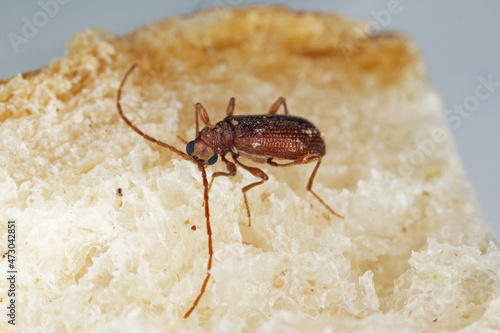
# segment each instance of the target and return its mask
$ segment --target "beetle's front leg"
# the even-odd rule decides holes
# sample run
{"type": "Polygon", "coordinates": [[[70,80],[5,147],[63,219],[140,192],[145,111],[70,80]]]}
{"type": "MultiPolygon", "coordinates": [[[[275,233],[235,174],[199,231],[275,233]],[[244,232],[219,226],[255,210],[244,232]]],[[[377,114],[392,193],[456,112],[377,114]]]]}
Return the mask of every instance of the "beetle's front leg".
{"type": "Polygon", "coordinates": [[[284,109],[284,114],[287,115],[288,115],[288,109],[286,103],[286,101],[284,97],[279,97],[275,103],[272,104],[270,108],[268,113],[271,114],[276,114],[280,106],[283,105],[284,109]]]}
{"type": "Polygon", "coordinates": [[[229,172],[223,172],[221,171],[213,173],[208,188],[209,192],[211,188],[215,177],[226,176],[235,176],[236,172],[236,165],[225,158],[225,155],[221,155],[221,160],[226,163],[226,167],[228,171],[229,172]]]}
{"type": "Polygon", "coordinates": [[[206,126],[210,124],[210,122],[208,114],[206,110],[201,103],[196,103],[195,106],[195,114],[196,124],[196,128],[195,139],[199,134],[199,123],[198,118],[200,117],[206,126]]]}

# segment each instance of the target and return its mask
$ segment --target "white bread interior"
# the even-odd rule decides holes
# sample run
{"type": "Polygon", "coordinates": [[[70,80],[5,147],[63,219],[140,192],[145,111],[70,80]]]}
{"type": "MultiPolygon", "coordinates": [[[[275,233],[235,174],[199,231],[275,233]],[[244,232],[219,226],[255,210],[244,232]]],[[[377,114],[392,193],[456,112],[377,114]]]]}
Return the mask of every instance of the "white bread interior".
{"type": "MultiPolygon", "coordinates": [[[[112,331],[273,332],[346,330],[352,332],[484,331],[500,329],[500,256],[498,241],[484,222],[448,129],[441,119],[442,104],[427,79],[426,67],[413,43],[398,35],[366,35],[367,25],[332,14],[289,11],[284,8],[257,7],[234,10],[217,9],[157,23],[120,38],[93,29],[74,37],[67,46],[67,58],[54,60],[46,69],[0,82],[0,199],[1,251],[7,250],[6,224],[10,217],[18,222],[18,328],[22,331],[112,331]],[[314,164],[280,168],[244,161],[265,171],[271,179],[248,192],[253,227],[249,228],[241,188],[257,179],[241,168],[234,178],[217,177],[209,195],[214,247],[213,273],[201,302],[188,320],[181,318],[197,296],[205,275],[208,255],[201,177],[196,166],[140,137],[118,117],[115,100],[120,80],[133,62],[139,65],[126,83],[122,96],[125,114],[143,131],[184,151],[184,145],[176,136],[194,139],[194,103],[203,103],[213,123],[223,119],[230,96],[236,98],[235,114],[263,114],[280,95],[285,97],[291,114],[307,118],[323,132],[327,150],[313,188],[344,220],[331,215],[305,188],[314,164]]],[[[223,162],[207,168],[207,172],[226,171],[223,162]]],[[[0,261],[1,273],[8,271],[5,259],[0,261]]],[[[2,320],[0,330],[13,328],[2,320]]]]}

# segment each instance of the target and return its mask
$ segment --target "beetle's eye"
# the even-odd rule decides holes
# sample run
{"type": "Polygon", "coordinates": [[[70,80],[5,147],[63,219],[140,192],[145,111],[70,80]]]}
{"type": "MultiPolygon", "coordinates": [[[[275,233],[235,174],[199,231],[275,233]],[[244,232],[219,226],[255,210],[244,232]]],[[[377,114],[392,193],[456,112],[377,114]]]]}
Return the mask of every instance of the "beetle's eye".
{"type": "Polygon", "coordinates": [[[216,154],[214,155],[209,159],[207,163],[208,165],[212,165],[217,162],[218,158],[218,155],[216,154]]]}
{"type": "Polygon", "coordinates": [[[194,151],[194,141],[190,141],[187,145],[186,148],[186,152],[189,154],[187,155],[192,155],[194,151]]]}

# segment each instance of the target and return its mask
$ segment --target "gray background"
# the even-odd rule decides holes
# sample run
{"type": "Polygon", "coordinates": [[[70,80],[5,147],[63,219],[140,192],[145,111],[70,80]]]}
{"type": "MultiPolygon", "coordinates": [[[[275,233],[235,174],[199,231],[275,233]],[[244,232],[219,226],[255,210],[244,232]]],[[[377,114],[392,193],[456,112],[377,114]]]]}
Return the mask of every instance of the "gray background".
{"type": "MultiPolygon", "coordinates": [[[[452,109],[454,104],[463,105],[473,99],[479,75],[486,79],[491,75],[492,81],[500,83],[500,1],[471,1],[458,0],[424,1],[398,0],[372,1],[259,1],[265,4],[284,3],[293,8],[335,11],[357,19],[369,19],[379,23],[383,30],[397,30],[407,35],[418,44],[429,66],[430,80],[443,99],[445,109],[452,109]],[[392,15],[389,11],[394,5],[396,9],[392,15]]],[[[259,3],[255,1],[234,0],[164,1],[154,0],[136,1],[126,0],[88,1],[66,0],[13,1],[0,0],[0,78],[10,77],[16,74],[47,65],[54,56],[64,56],[64,46],[73,35],[88,28],[100,27],[119,35],[127,33],[143,25],[171,16],[190,13],[204,7],[215,6],[242,6],[259,3]],[[26,20],[32,23],[37,19],[40,27],[15,49],[8,38],[8,34],[13,33],[22,36],[22,28],[26,20]]],[[[486,221],[491,224],[496,233],[500,236],[500,219],[498,215],[500,200],[500,151],[497,147],[500,137],[500,89],[498,85],[468,116],[460,118],[460,124],[449,122],[469,178],[473,184],[486,221]]]]}

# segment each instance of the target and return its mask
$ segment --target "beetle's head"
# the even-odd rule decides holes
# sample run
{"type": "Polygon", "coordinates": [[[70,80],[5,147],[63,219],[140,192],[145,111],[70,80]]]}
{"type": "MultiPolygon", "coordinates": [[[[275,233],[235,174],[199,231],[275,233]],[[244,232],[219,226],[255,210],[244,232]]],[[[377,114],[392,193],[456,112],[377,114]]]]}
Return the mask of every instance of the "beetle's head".
{"type": "Polygon", "coordinates": [[[203,161],[204,164],[211,165],[217,162],[218,157],[217,153],[213,147],[206,142],[200,137],[199,137],[194,140],[189,142],[186,147],[187,154],[199,160],[203,161]]]}

